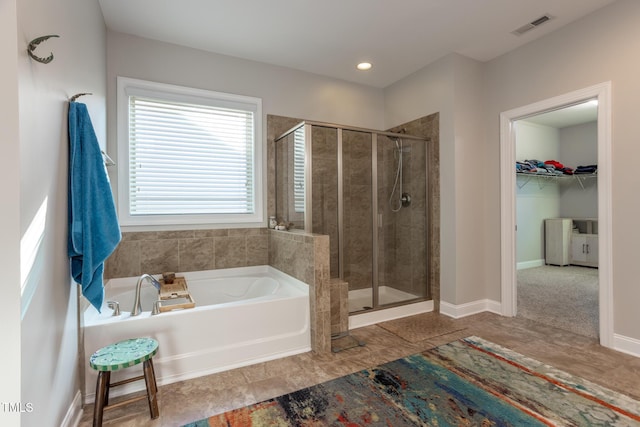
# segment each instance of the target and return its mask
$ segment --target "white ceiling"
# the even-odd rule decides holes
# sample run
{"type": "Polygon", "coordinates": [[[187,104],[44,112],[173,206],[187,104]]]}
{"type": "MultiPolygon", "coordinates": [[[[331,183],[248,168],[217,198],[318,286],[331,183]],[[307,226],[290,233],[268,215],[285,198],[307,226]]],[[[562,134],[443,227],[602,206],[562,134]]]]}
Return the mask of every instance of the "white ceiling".
{"type": "Polygon", "coordinates": [[[487,61],[553,31],[614,1],[608,0],[99,0],[107,27],[111,30],[227,55],[273,64],[382,88],[399,80],[450,53],[455,52],[480,61],[487,61]],[[521,36],[516,36],[511,32],[545,14],[550,14],[554,19],[521,36]],[[373,62],[373,69],[366,72],[356,71],[355,64],[362,61],[373,62]]]}

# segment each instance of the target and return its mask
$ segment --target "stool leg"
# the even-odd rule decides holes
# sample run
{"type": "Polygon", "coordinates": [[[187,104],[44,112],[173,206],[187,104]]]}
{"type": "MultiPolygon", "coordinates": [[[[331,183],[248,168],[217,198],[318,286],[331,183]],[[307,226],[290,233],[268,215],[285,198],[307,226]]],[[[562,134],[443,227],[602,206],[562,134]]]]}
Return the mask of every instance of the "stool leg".
{"type": "Polygon", "coordinates": [[[102,425],[103,413],[109,387],[110,377],[110,371],[99,371],[98,378],[96,386],[95,401],[94,406],[93,427],[101,427],[102,425]]]}
{"type": "Polygon", "coordinates": [[[152,419],[158,418],[159,414],[157,399],[157,387],[155,379],[155,375],[153,365],[151,359],[144,362],[143,363],[144,376],[146,385],[148,401],[149,405],[150,413],[152,419]]]}
{"type": "Polygon", "coordinates": [[[150,358],[149,362],[150,370],[153,381],[152,381],[156,394],[158,390],[157,385],[155,373],[155,369],[152,361],[150,358]]]}

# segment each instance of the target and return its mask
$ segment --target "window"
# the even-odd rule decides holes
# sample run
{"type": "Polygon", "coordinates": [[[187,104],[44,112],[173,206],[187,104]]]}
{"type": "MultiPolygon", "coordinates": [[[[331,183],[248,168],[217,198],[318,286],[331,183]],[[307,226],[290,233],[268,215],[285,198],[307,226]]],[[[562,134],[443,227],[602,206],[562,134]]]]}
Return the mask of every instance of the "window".
{"type": "Polygon", "coordinates": [[[118,78],[119,175],[118,180],[119,219],[122,225],[189,224],[261,224],[263,220],[262,186],[261,99],[122,78],[118,78]]]}
{"type": "Polygon", "coordinates": [[[305,159],[305,135],[304,126],[302,126],[294,131],[294,208],[296,213],[304,213],[305,195],[304,167],[305,159]]]}

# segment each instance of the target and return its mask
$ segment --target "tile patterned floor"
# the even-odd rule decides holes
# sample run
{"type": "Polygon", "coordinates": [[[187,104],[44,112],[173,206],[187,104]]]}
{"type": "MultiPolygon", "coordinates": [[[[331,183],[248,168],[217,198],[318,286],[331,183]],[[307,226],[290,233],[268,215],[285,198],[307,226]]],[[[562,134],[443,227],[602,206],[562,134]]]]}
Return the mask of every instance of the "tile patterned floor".
{"type": "MultiPolygon", "coordinates": [[[[601,347],[596,340],[524,319],[503,317],[488,313],[482,313],[453,321],[443,316],[439,321],[437,315],[432,327],[424,327],[424,315],[413,317],[421,326],[421,335],[429,338],[412,343],[377,325],[351,330],[353,336],[366,342],[366,346],[349,349],[339,353],[319,356],[307,353],[195,379],[159,387],[160,418],[150,421],[146,400],[105,412],[103,426],[177,426],[215,414],[284,394],[408,355],[467,336],[476,335],[533,358],[640,400],[640,359],[601,347]]],[[[86,405],[80,423],[80,427],[91,426],[93,405],[86,405]]],[[[410,326],[411,318],[405,318],[402,324],[410,326]]]]}

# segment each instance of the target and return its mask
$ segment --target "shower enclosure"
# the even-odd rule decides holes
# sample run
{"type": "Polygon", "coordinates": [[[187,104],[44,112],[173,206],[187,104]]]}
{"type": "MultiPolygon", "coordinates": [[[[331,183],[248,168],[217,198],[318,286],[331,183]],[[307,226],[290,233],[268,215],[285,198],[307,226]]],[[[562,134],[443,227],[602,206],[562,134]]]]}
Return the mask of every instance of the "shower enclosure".
{"type": "Polygon", "coordinates": [[[430,299],[428,280],[428,194],[427,187],[428,143],[424,138],[403,134],[304,121],[276,139],[276,214],[278,221],[288,222],[293,228],[330,236],[330,269],[332,278],[340,278],[349,284],[349,312],[353,313],[411,303],[430,299]]]}

